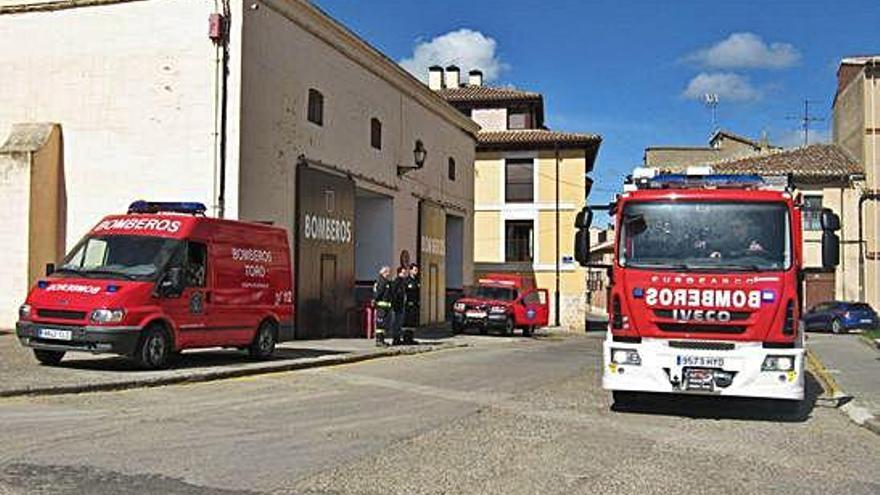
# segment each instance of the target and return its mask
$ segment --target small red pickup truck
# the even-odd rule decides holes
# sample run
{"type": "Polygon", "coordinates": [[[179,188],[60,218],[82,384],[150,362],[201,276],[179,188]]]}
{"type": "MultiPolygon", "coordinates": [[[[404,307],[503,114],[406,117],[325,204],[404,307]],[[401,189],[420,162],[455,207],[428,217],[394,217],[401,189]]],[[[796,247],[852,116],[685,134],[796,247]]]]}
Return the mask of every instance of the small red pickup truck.
{"type": "Polygon", "coordinates": [[[478,280],[478,284],[472,294],[457,300],[453,306],[453,332],[458,333],[470,328],[477,328],[481,334],[487,333],[489,329],[498,329],[505,335],[511,335],[515,329],[521,329],[524,336],[530,336],[536,328],[547,326],[549,317],[549,301],[547,289],[537,289],[532,278],[513,274],[488,274],[478,280]]]}

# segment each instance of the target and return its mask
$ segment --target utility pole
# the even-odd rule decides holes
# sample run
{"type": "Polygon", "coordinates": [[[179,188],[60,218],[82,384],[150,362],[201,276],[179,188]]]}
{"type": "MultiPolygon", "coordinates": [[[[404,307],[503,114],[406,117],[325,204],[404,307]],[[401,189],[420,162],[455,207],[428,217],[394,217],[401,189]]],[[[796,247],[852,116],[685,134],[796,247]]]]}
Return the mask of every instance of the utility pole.
{"type": "Polygon", "coordinates": [[[824,121],[824,118],[810,115],[810,100],[805,98],[804,101],[804,110],[802,116],[790,116],[786,119],[799,121],[804,137],[804,146],[809,145],[809,138],[810,124],[813,122],[817,122],[824,121]]]}
{"type": "Polygon", "coordinates": [[[719,103],[719,98],[718,94],[714,93],[708,93],[704,95],[704,104],[710,109],[711,113],[711,126],[710,135],[714,135],[714,133],[718,130],[717,119],[717,107],[719,103]]]}

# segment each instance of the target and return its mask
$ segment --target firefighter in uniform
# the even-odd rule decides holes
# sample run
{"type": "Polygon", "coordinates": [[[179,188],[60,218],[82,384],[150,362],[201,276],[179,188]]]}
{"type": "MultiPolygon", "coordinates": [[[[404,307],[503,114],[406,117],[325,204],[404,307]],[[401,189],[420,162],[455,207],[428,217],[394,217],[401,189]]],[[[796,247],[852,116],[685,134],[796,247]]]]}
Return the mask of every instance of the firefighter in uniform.
{"type": "Polygon", "coordinates": [[[402,265],[398,270],[397,276],[391,283],[391,310],[392,316],[391,321],[392,345],[400,345],[403,343],[402,332],[406,310],[406,282],[408,278],[408,268],[402,265]]]}
{"type": "Polygon", "coordinates": [[[379,271],[379,275],[373,287],[373,301],[376,312],[375,322],[376,321],[375,337],[377,346],[385,346],[385,332],[391,322],[391,282],[390,280],[391,270],[389,266],[383,266],[379,271]]]}
{"type": "Polygon", "coordinates": [[[420,310],[420,286],[419,267],[415,264],[411,264],[405,287],[406,293],[406,305],[405,328],[403,336],[404,343],[409,344],[414,344],[414,329],[419,326],[420,310]]]}

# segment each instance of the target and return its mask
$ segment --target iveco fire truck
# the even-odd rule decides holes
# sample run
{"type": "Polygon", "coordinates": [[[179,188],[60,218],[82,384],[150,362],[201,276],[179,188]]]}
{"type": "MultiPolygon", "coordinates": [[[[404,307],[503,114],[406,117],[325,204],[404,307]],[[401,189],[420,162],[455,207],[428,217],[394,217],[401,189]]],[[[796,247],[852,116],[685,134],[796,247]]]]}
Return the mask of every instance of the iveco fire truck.
{"type": "MultiPolygon", "coordinates": [[[[603,387],[613,392],[615,402],[625,402],[641,396],[642,392],[722,395],[791,400],[782,404],[795,408],[804,395],[804,336],[800,321],[803,288],[801,215],[805,205],[790,187],[753,175],[662,174],[650,169],[637,169],[614,202],[606,206],[617,234],[612,265],[606,267],[609,275],[608,305],[609,323],[603,351],[603,387]]],[[[823,267],[833,269],[839,259],[839,217],[826,208],[821,213],[823,267]]],[[[581,265],[590,266],[588,231],[595,207],[585,207],[577,217],[576,256],[581,265]]]]}

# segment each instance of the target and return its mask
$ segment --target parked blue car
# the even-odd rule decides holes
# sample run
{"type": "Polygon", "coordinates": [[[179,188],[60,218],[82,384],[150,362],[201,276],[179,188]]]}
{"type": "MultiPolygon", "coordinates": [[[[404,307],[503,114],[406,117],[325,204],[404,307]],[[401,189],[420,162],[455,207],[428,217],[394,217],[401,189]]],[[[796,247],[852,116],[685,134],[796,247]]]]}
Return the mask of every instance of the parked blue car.
{"type": "Polygon", "coordinates": [[[831,301],[817,304],[802,316],[806,330],[822,330],[837,333],[843,333],[855,329],[873,329],[880,326],[880,320],[874,309],[867,303],[831,301]]]}

